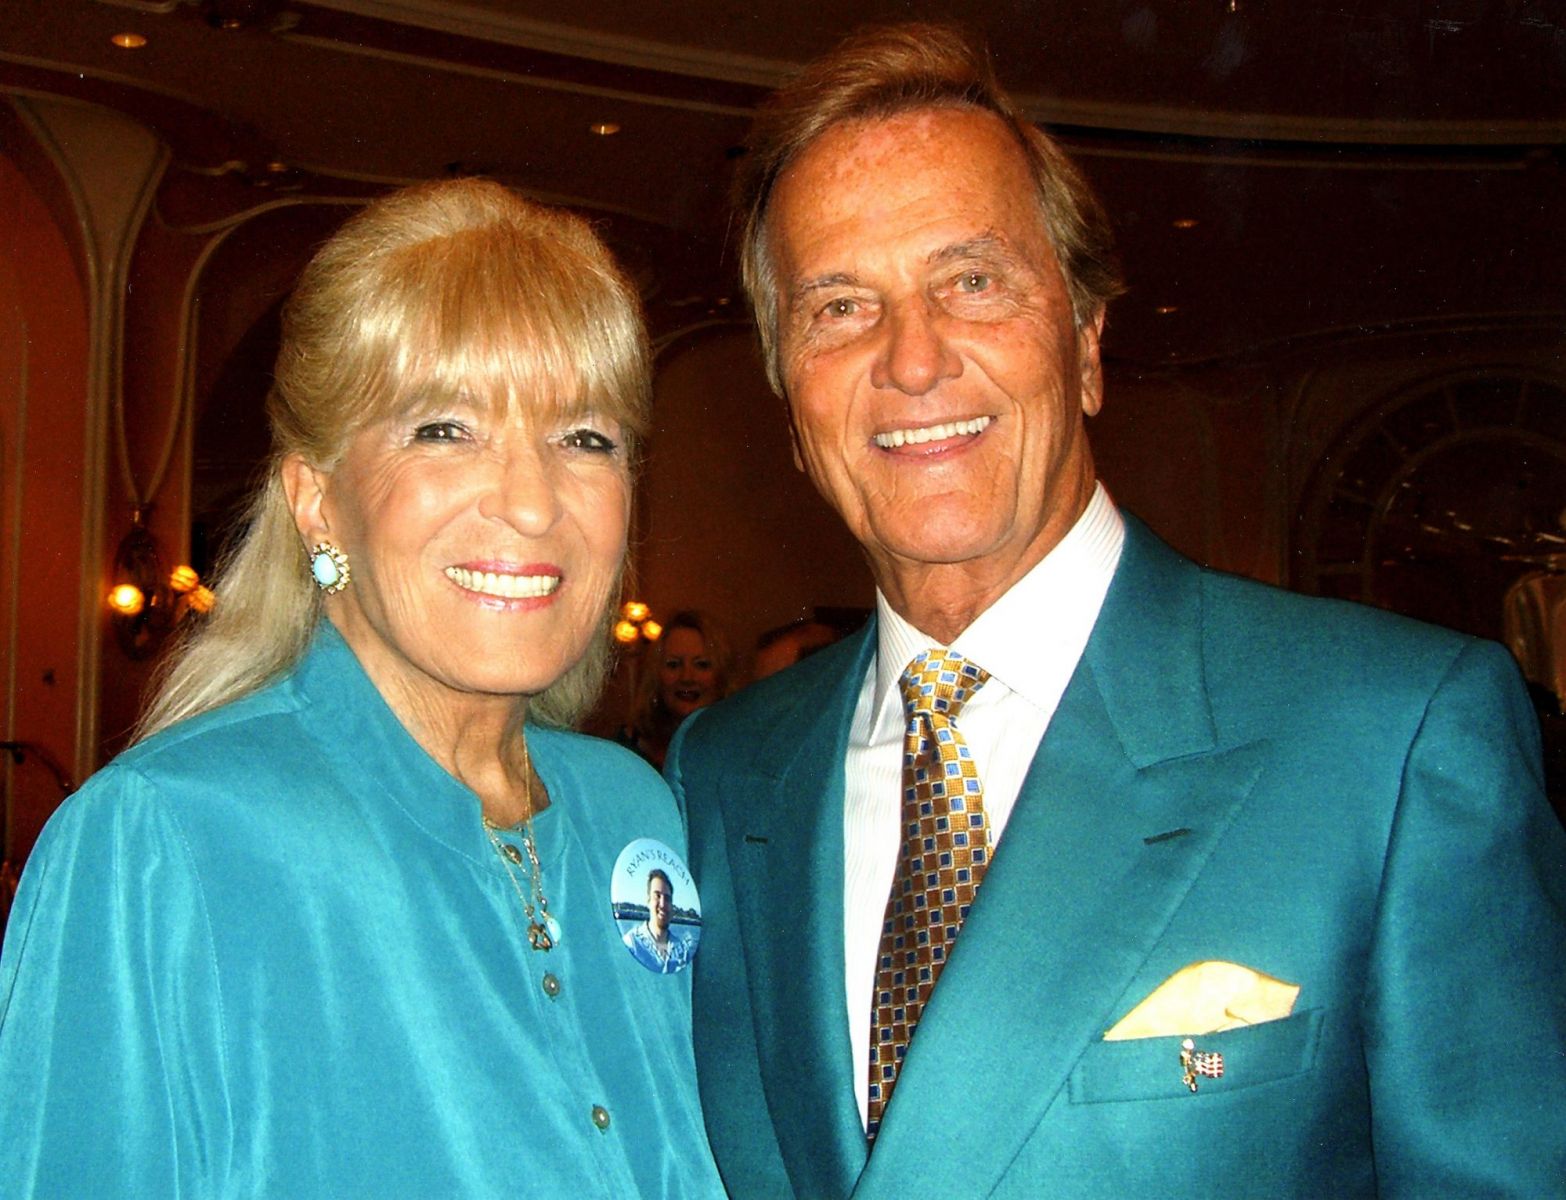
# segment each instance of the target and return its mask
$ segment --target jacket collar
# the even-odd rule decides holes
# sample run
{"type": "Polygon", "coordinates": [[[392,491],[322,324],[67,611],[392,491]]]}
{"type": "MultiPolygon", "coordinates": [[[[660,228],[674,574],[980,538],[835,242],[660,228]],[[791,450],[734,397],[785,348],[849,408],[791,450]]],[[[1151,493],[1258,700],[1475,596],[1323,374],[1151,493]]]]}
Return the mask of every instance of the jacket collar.
{"type": "Polygon", "coordinates": [[[1260,747],[1219,750],[1203,680],[1201,573],[1128,518],[1127,545],[1098,624],[1037,755],[978,897],[911,1046],[876,1146],[854,1196],[989,1194],[1062,1090],[1077,1059],[1135,999],[1127,990],[1261,774],[1260,747]]]}

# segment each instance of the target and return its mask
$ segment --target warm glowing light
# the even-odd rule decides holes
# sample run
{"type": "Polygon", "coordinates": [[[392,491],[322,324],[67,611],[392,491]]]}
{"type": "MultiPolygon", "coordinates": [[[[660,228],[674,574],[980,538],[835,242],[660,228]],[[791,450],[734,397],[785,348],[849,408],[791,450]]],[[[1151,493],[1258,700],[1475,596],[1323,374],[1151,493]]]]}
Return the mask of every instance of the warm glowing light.
{"type": "Polygon", "coordinates": [[[269,161],[266,165],[266,169],[269,173],[278,174],[282,174],[288,172],[290,168],[288,163],[280,159],[276,159],[269,161]]]}
{"type": "Polygon", "coordinates": [[[145,599],[140,589],[133,584],[123,583],[112,588],[107,599],[108,606],[118,614],[129,617],[139,614],[145,606],[145,599]]]}
{"type": "Polygon", "coordinates": [[[175,592],[181,594],[188,593],[200,583],[200,576],[190,565],[179,565],[174,568],[169,577],[169,587],[175,592]]]}
{"type": "Polygon", "coordinates": [[[593,124],[589,126],[590,132],[599,136],[612,136],[620,132],[621,126],[617,123],[607,122],[593,124]]]}
{"type": "Polygon", "coordinates": [[[634,643],[639,635],[638,627],[634,622],[623,620],[616,623],[613,630],[613,635],[617,641],[626,644],[634,643]]]}
{"type": "Polygon", "coordinates": [[[652,620],[647,620],[641,626],[641,635],[650,641],[656,641],[661,635],[663,631],[663,627],[657,622],[652,620]]]}
{"type": "Polygon", "coordinates": [[[1198,219],[1186,217],[1175,219],[1171,222],[1172,227],[1179,230],[1188,230],[1197,227],[1199,223],[1198,219]]]}
{"type": "Polygon", "coordinates": [[[638,623],[646,620],[650,615],[650,608],[646,603],[632,600],[625,603],[622,609],[622,616],[628,621],[638,623]]]}
{"type": "Polygon", "coordinates": [[[138,49],[144,47],[147,43],[147,38],[139,33],[131,32],[124,32],[113,35],[110,40],[113,44],[125,49],[138,49]]]}
{"type": "Polygon", "coordinates": [[[1163,305],[1156,307],[1154,311],[1159,315],[1170,315],[1179,312],[1179,306],[1175,305],[1163,305]]]}
{"type": "Polygon", "coordinates": [[[208,588],[204,586],[197,586],[186,595],[186,602],[191,610],[199,614],[209,613],[215,604],[216,598],[214,593],[208,588]]]}

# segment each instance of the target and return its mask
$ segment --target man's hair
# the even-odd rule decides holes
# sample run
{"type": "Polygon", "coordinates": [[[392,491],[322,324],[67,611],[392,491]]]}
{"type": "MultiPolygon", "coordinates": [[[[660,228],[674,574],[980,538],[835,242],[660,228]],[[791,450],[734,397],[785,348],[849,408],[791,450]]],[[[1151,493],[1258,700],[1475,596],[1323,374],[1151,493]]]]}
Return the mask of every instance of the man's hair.
{"type": "Polygon", "coordinates": [[[670,877],[660,868],[654,868],[648,872],[646,887],[647,892],[650,896],[652,889],[653,879],[661,879],[668,889],[668,893],[671,899],[674,891],[670,877]]]}
{"type": "MultiPolygon", "coordinates": [[[[632,459],[650,420],[649,361],[637,294],[585,220],[540,206],[494,182],[466,179],[420,185],[382,196],[349,219],[313,256],[283,310],[280,348],[267,405],[273,449],[264,479],[251,501],[245,533],[219,566],[216,610],[172,650],[156,696],[138,728],[138,738],[253,691],[292,666],[303,655],[323,610],[282,483],[282,464],[291,453],[330,471],[359,430],[386,417],[463,395],[503,412],[508,404],[548,417],[592,410],[620,423],[632,459]]],[[[607,632],[616,595],[612,589],[596,635],[579,661],[528,705],[530,719],[568,727],[595,703],[610,662],[607,632]]]]}
{"type": "Polygon", "coordinates": [[[953,108],[992,113],[1010,129],[1028,161],[1045,225],[1057,255],[1078,326],[1099,317],[1107,303],[1123,290],[1109,222],[1092,190],[1055,141],[1029,121],[998,84],[986,53],[959,31],[946,25],[910,23],[862,30],[808,66],[759,108],[736,183],[735,206],[743,221],[741,271],[761,337],[768,378],[775,391],[783,393],[778,357],[778,281],[768,242],[767,213],[774,186],[787,167],[822,134],[843,122],[882,119],[920,108],[953,108]]]}

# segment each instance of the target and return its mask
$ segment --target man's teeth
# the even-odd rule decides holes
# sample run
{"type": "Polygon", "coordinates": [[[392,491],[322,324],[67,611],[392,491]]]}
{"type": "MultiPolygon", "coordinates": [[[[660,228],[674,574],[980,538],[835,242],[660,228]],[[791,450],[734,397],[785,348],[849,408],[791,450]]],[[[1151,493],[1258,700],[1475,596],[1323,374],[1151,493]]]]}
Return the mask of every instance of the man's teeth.
{"type": "Polygon", "coordinates": [[[457,567],[447,567],[444,573],[458,586],[468,591],[509,599],[536,598],[551,594],[559,585],[560,577],[556,575],[530,575],[524,576],[478,571],[457,567]]]}
{"type": "Polygon", "coordinates": [[[890,431],[875,435],[873,440],[879,447],[888,449],[906,445],[914,445],[956,437],[976,435],[989,425],[992,418],[985,416],[963,421],[951,422],[938,425],[890,431]]]}

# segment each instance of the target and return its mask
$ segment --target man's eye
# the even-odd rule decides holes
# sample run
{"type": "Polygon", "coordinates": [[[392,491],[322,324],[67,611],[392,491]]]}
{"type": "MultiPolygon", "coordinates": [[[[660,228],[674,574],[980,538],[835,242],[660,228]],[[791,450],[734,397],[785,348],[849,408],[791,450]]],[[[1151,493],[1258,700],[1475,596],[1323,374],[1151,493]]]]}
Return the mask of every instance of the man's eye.
{"type": "Polygon", "coordinates": [[[858,303],[850,297],[839,297],[828,302],[822,310],[823,315],[829,318],[839,318],[853,315],[858,309],[858,303]]]}
{"type": "Polygon", "coordinates": [[[991,278],[987,273],[979,271],[968,271],[961,275],[957,281],[958,290],[966,292],[978,292],[986,290],[991,286],[991,278]]]}
{"type": "Polygon", "coordinates": [[[450,442],[464,440],[470,436],[470,432],[462,423],[452,420],[438,420],[419,425],[414,432],[415,440],[423,442],[450,442]]]}
{"type": "Polygon", "coordinates": [[[567,431],[560,439],[562,445],[569,449],[580,450],[598,453],[612,453],[618,449],[618,444],[609,436],[597,430],[586,427],[567,431]]]}

